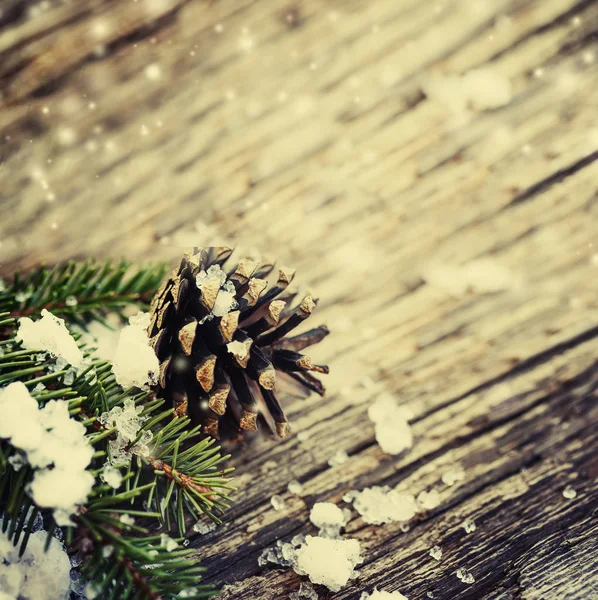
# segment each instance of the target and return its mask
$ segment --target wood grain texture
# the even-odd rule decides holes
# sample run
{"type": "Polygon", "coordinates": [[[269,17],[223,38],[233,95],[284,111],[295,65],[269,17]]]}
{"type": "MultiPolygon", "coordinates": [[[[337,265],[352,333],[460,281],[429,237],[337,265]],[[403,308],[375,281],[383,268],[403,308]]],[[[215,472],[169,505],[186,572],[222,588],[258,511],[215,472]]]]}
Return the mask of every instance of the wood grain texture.
{"type": "Polygon", "coordinates": [[[177,257],[183,246],[226,241],[262,250],[299,269],[300,279],[322,299],[311,323],[326,322],[333,332],[314,352],[314,359],[331,364],[327,398],[289,399],[287,406],[294,430],[310,437],[302,442],[295,435],[278,444],[260,440],[235,451],[237,501],[221,529],[192,541],[204,558],[211,581],[226,585],[223,599],[285,599],[301,580],[290,570],[258,567],[257,556],[276,540],[312,532],[308,509],[322,499],[340,503],[345,491],[383,483],[416,493],[434,487],[443,502],[404,531],[397,525],[368,526],[355,514],[345,534],[360,540],[365,560],[358,580],[335,595],[319,590],[321,598],[355,599],[374,588],[402,591],[409,599],[582,599],[598,597],[596,524],[598,307],[598,124],[598,5],[590,0],[449,0],[432,4],[414,0],[192,1],[173,0],[48,2],[42,5],[10,0],[0,14],[0,195],[2,209],[0,259],[2,272],[70,257],[122,255],[137,259],[177,257]],[[431,76],[462,73],[485,66],[512,83],[513,100],[497,110],[455,112],[424,91],[431,76]],[[413,411],[414,448],[397,458],[382,454],[367,416],[367,404],[384,391],[392,393],[413,411]],[[464,467],[465,480],[445,486],[440,476],[457,463],[464,467]],[[350,453],[347,463],[330,469],[327,462],[339,448],[350,453]],[[302,498],[285,492],[293,478],[305,485],[302,498]],[[454,574],[461,567],[472,572],[476,583],[465,585],[454,574]],[[276,492],[286,499],[284,511],[274,511],[269,499],[276,492]],[[435,543],[444,550],[440,563],[427,554],[435,543]],[[473,517],[477,530],[466,535],[460,523],[473,517]],[[578,492],[573,500],[562,495],[568,484],[578,492]]]}

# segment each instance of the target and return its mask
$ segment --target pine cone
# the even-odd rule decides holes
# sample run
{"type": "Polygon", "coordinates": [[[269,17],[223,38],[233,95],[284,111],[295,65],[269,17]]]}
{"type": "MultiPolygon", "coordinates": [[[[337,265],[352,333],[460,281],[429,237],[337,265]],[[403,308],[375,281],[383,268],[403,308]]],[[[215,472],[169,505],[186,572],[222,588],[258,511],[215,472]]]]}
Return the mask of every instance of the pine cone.
{"type": "Polygon", "coordinates": [[[202,423],[204,432],[213,437],[226,436],[244,430],[256,430],[258,421],[283,438],[289,432],[288,422],[274,391],[278,372],[283,372],[308,389],[324,395],[324,386],[310,371],[328,373],[328,367],[315,364],[299,351],[322,340],[329,332],[323,325],[289,338],[284,336],[309,317],[317,303],[309,294],[293,309],[290,305],[295,294],[283,293],[293,278],[294,270],[280,267],[276,284],[267,290],[268,284],[264,278],[273,270],[274,264],[262,264],[249,258],[241,259],[233,270],[227,272],[221,269],[233,251],[228,247],[213,247],[206,249],[196,249],[184,256],[179,267],[162,286],[152,301],[149,333],[152,345],[160,361],[159,392],[174,406],[176,416],[188,414],[194,423],[202,423]]]}

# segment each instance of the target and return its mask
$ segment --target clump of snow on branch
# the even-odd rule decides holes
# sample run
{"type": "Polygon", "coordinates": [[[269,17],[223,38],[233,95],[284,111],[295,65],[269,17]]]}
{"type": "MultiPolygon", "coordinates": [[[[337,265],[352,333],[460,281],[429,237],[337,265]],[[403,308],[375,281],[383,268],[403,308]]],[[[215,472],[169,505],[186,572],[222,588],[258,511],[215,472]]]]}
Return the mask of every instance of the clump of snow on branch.
{"type": "Polygon", "coordinates": [[[375,434],[377,442],[385,453],[395,455],[412,446],[413,440],[411,429],[409,425],[408,420],[413,417],[412,413],[407,408],[399,406],[394,398],[389,394],[384,393],[368,408],[368,415],[370,419],[375,425],[375,434]]]}
{"type": "Polygon", "coordinates": [[[388,487],[375,486],[370,488],[366,488],[360,492],[353,492],[353,503],[354,507],[362,517],[365,522],[371,524],[379,524],[395,522],[404,522],[409,520],[415,516],[418,512],[418,507],[415,499],[413,495],[399,492],[388,487]]]}
{"type": "Polygon", "coordinates": [[[124,327],[121,331],[112,366],[116,381],[124,388],[134,387],[141,388],[156,384],[159,371],[159,361],[149,343],[147,332],[150,322],[150,317],[148,313],[141,312],[129,318],[129,325],[124,327]]]}
{"type": "Polygon", "coordinates": [[[118,489],[122,483],[123,477],[122,473],[116,468],[108,464],[104,468],[100,476],[101,480],[108,485],[114,489],[118,489]]]}
{"type": "Polygon", "coordinates": [[[118,345],[121,320],[119,316],[115,314],[110,314],[106,319],[107,326],[100,322],[95,320],[86,325],[86,330],[81,332],[80,342],[95,348],[94,356],[102,360],[112,361],[116,353],[116,349],[118,345]]]}
{"type": "Polygon", "coordinates": [[[141,416],[144,407],[135,405],[135,401],[129,398],[124,401],[123,406],[115,406],[109,411],[102,414],[99,418],[100,423],[108,428],[116,427],[116,438],[109,441],[109,464],[114,467],[127,465],[131,459],[132,455],[139,455],[146,456],[150,454],[148,445],[152,438],[151,431],[144,431],[138,442],[131,446],[138,436],[143,424],[148,417],[141,416]]]}
{"type": "Polygon", "coordinates": [[[513,95],[512,86],[509,79],[494,69],[484,67],[474,69],[462,75],[454,74],[433,74],[426,78],[422,85],[423,91],[428,98],[444,106],[453,112],[463,112],[469,108],[479,112],[483,111],[497,109],[510,103],[513,95]]]}
{"type": "Polygon", "coordinates": [[[509,268],[491,259],[476,259],[462,265],[440,264],[429,265],[422,272],[423,279],[429,284],[455,297],[460,297],[469,293],[484,294],[494,293],[519,286],[519,281],[509,268]]]}
{"type": "Polygon", "coordinates": [[[41,312],[41,319],[35,321],[27,317],[20,318],[16,338],[26,350],[38,350],[48,352],[54,357],[63,359],[77,370],[84,364],[84,357],[76,342],[68,330],[63,319],[58,318],[44,308],[41,312]]]}
{"type": "Polygon", "coordinates": [[[35,471],[33,480],[27,490],[37,505],[53,509],[55,519],[58,525],[70,525],[70,515],[76,512],[78,505],[84,503],[94,483],[94,476],[85,470],[91,461],[94,452],[86,438],[86,430],[83,424],[70,417],[67,402],[63,400],[50,400],[40,409],[37,401],[31,396],[24,383],[15,382],[0,390],[0,438],[9,439],[12,445],[23,452],[29,464],[35,471]]]}
{"type": "Polygon", "coordinates": [[[238,304],[235,298],[236,291],[234,285],[231,281],[227,281],[225,272],[221,269],[220,265],[215,264],[211,266],[207,270],[201,270],[196,277],[196,285],[201,290],[203,286],[212,282],[217,282],[219,289],[212,311],[201,320],[200,323],[211,320],[215,317],[221,317],[238,307],[238,304]]]}
{"type": "Polygon", "coordinates": [[[55,538],[51,538],[50,544],[47,551],[44,550],[47,538],[47,532],[42,529],[31,534],[23,556],[19,557],[19,546],[15,547],[5,534],[0,533],[0,599],[5,600],[25,599],[46,600],[66,600],[69,596],[71,563],[63,545],[55,538]]]}
{"type": "Polygon", "coordinates": [[[308,576],[312,583],[324,585],[332,591],[337,592],[347,584],[349,580],[356,577],[355,567],[363,561],[360,552],[360,544],[358,540],[352,539],[335,539],[320,537],[307,536],[304,544],[297,550],[295,563],[293,568],[298,574],[308,576]]]}
{"type": "Polygon", "coordinates": [[[374,589],[370,595],[366,592],[362,593],[359,600],[409,600],[403,595],[397,591],[390,592],[374,589]]]}

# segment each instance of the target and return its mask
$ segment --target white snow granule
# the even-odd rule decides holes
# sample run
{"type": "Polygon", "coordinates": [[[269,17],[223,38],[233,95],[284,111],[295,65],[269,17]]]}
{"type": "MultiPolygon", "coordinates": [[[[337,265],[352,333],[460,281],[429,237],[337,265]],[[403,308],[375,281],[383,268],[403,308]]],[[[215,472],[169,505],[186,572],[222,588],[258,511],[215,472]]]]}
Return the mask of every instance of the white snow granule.
{"type": "Polygon", "coordinates": [[[126,398],[123,406],[117,406],[99,416],[99,422],[108,428],[117,427],[116,439],[111,439],[109,443],[109,463],[113,466],[122,466],[128,464],[132,455],[147,455],[149,451],[148,445],[152,438],[151,431],[144,431],[139,441],[132,448],[129,444],[136,439],[146,418],[139,415],[143,410],[143,406],[136,406],[133,399],[126,398]]]}
{"type": "Polygon", "coordinates": [[[178,542],[170,537],[166,534],[162,533],[160,536],[160,546],[165,548],[167,552],[171,552],[178,548],[179,546],[178,542]]]}
{"type": "Polygon", "coordinates": [[[440,503],[440,493],[436,490],[433,489],[429,491],[423,491],[418,494],[417,498],[417,502],[421,509],[425,510],[429,510],[437,507],[440,503]]]}
{"type": "Polygon", "coordinates": [[[69,598],[70,576],[71,564],[63,546],[56,538],[52,538],[47,552],[44,551],[47,535],[46,531],[40,530],[31,534],[24,555],[19,558],[19,546],[15,547],[4,534],[0,532],[0,599],[4,593],[5,598],[12,600],[65,600],[69,598]]]}
{"type": "Polygon", "coordinates": [[[370,419],[375,425],[375,433],[376,439],[384,453],[395,455],[412,446],[413,440],[411,429],[407,420],[413,417],[410,410],[404,407],[400,407],[395,400],[390,394],[384,393],[368,408],[368,415],[370,419]]]}
{"type": "Polygon", "coordinates": [[[318,595],[317,593],[311,584],[307,582],[300,583],[300,588],[295,592],[293,592],[289,595],[288,600],[304,600],[302,599],[311,600],[318,600],[318,595]]]}
{"type": "Polygon", "coordinates": [[[227,281],[217,295],[212,311],[213,315],[217,317],[222,317],[238,306],[235,296],[236,292],[234,285],[231,281],[227,281]]]}
{"type": "Polygon", "coordinates": [[[574,499],[577,495],[577,493],[572,487],[568,486],[563,490],[563,496],[568,499],[574,499]]]}
{"type": "MultiPolygon", "coordinates": [[[[227,350],[241,360],[242,360],[246,357],[249,350],[250,343],[248,344],[238,341],[233,341],[226,344],[227,350]]],[[[250,342],[250,340],[247,341],[250,342]]]]}
{"type": "Polygon", "coordinates": [[[442,555],[442,549],[437,545],[436,545],[430,549],[429,554],[432,558],[438,561],[441,559],[442,555]]]}
{"type": "Polygon", "coordinates": [[[201,290],[204,285],[212,285],[216,283],[219,289],[213,306],[211,312],[200,321],[200,324],[210,320],[215,317],[221,317],[238,307],[238,304],[235,298],[236,291],[233,282],[226,280],[226,274],[218,264],[209,267],[207,271],[203,270],[196,276],[196,285],[201,290]]]}
{"type": "Polygon", "coordinates": [[[392,592],[382,591],[375,589],[370,595],[366,592],[362,593],[359,600],[409,600],[403,595],[397,591],[392,592]]]}
{"type": "Polygon", "coordinates": [[[471,533],[475,531],[476,529],[476,525],[473,519],[469,518],[468,517],[461,525],[466,533],[471,533]]]}
{"type": "Polygon", "coordinates": [[[463,583],[470,584],[474,584],[475,580],[473,576],[470,572],[463,568],[457,570],[455,574],[459,580],[460,579],[463,583]]]}
{"type": "Polygon", "coordinates": [[[149,342],[147,331],[150,321],[150,317],[148,313],[139,312],[138,314],[129,318],[129,325],[124,327],[121,331],[113,362],[112,368],[117,382],[124,388],[135,387],[144,389],[149,385],[154,385],[157,381],[157,375],[159,371],[159,361],[149,342]]]}
{"type": "Polygon", "coordinates": [[[353,501],[354,508],[359,512],[365,522],[371,524],[378,524],[407,521],[414,517],[418,512],[418,508],[415,499],[412,495],[398,492],[388,487],[373,486],[357,493],[353,501]]]}
{"type": "Polygon", "coordinates": [[[288,491],[288,492],[294,495],[300,496],[303,490],[303,486],[302,485],[299,481],[294,480],[290,482],[289,483],[287,487],[288,491]]]}
{"type": "Polygon", "coordinates": [[[428,98],[444,106],[453,113],[463,113],[469,108],[478,111],[492,110],[510,104],[513,95],[511,82],[507,77],[490,68],[477,68],[462,75],[454,74],[432,74],[425,79],[422,84],[423,91],[428,98]]]}
{"type": "Polygon", "coordinates": [[[339,449],[328,461],[328,465],[331,467],[339,466],[345,463],[349,458],[347,453],[345,450],[339,449]]]}
{"type": "Polygon", "coordinates": [[[30,394],[23,382],[15,382],[0,390],[0,438],[10,439],[12,445],[24,452],[30,466],[35,469],[34,477],[27,491],[39,506],[54,509],[54,516],[58,525],[66,525],[70,523],[69,515],[75,512],[78,505],[84,503],[94,483],[94,476],[84,469],[89,465],[94,452],[86,438],[86,429],[83,424],[70,417],[68,409],[68,402],[61,400],[50,400],[40,409],[37,402],[30,394]]]}
{"type": "Polygon", "coordinates": [[[441,479],[444,484],[451,486],[460,481],[464,480],[465,474],[463,467],[461,465],[457,465],[450,469],[442,475],[441,479]]]}
{"type": "Polygon", "coordinates": [[[121,515],[119,518],[120,522],[126,525],[131,526],[135,524],[135,518],[126,513],[121,515]]]}
{"type": "Polygon", "coordinates": [[[285,506],[285,502],[281,495],[277,495],[276,494],[272,496],[270,500],[274,510],[279,511],[283,510],[285,506]]]}
{"type": "Polygon", "coordinates": [[[332,591],[338,592],[348,581],[356,576],[355,566],[363,561],[360,555],[360,542],[354,539],[342,540],[307,536],[305,542],[296,552],[296,560],[293,568],[299,575],[307,575],[312,583],[324,585],[332,591]]]}
{"type": "Polygon", "coordinates": [[[330,502],[318,502],[312,507],[309,518],[312,524],[321,530],[319,534],[328,537],[337,537],[341,529],[346,523],[345,515],[339,507],[330,502]]]}
{"type": "Polygon", "coordinates": [[[211,520],[207,521],[199,520],[193,527],[193,531],[202,535],[204,535],[210,532],[215,530],[217,526],[215,522],[211,520]]]}
{"type": "Polygon", "coordinates": [[[20,318],[16,338],[26,350],[38,350],[48,352],[54,357],[61,358],[78,370],[83,364],[84,357],[76,342],[66,327],[64,320],[57,317],[45,309],[41,310],[41,319],[34,321],[27,317],[20,318]]]}
{"type": "Polygon", "coordinates": [[[122,483],[123,477],[122,473],[116,468],[108,464],[104,468],[100,476],[101,480],[107,484],[114,489],[118,489],[122,483]]]}
{"type": "Polygon", "coordinates": [[[462,265],[448,264],[432,264],[423,269],[422,276],[427,283],[455,297],[463,296],[470,292],[480,294],[494,293],[519,286],[519,281],[509,268],[491,259],[476,259],[462,265]]]}

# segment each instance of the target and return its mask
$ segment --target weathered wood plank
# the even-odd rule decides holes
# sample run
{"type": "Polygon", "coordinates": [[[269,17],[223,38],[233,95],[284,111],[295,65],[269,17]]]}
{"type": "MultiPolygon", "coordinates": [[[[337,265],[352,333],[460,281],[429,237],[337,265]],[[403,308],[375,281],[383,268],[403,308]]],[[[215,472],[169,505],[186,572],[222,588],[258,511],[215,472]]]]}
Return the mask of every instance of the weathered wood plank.
{"type": "Polygon", "coordinates": [[[598,351],[597,211],[598,133],[595,122],[598,91],[596,35],[598,5],[590,0],[499,0],[489,3],[454,0],[431,5],[413,0],[367,2],[307,0],[282,4],[247,0],[118,2],[51,3],[46,13],[27,17],[28,2],[13,2],[0,22],[0,193],[2,208],[0,271],[73,256],[121,254],[134,258],[176,257],[183,246],[223,239],[264,250],[299,268],[300,278],[322,298],[314,319],[328,323],[334,332],[314,352],[314,359],[331,364],[327,398],[289,399],[288,412],[295,430],[310,438],[293,437],[277,445],[258,440],[236,451],[238,498],[220,530],[195,540],[214,582],[232,584],[224,598],[285,598],[300,582],[292,571],[259,568],[257,558],[264,547],[308,528],[309,508],[320,499],[339,501],[346,490],[385,483],[415,492],[437,486],[443,503],[403,533],[398,526],[371,527],[354,518],[346,532],[363,543],[365,560],[359,581],[333,597],[356,598],[374,586],[400,590],[409,597],[514,599],[587,598],[597,594],[595,523],[591,520],[596,504],[595,362],[598,351]],[[511,82],[514,97],[507,105],[492,111],[448,111],[447,102],[424,93],[433,75],[465,72],[483,65],[511,82]],[[375,442],[366,404],[382,392],[395,393],[413,412],[414,448],[400,457],[384,456],[375,442]],[[457,462],[465,466],[466,480],[450,488],[439,483],[441,474],[457,462]],[[340,447],[351,455],[348,462],[331,470],[326,462],[340,447]],[[477,583],[467,587],[452,574],[462,566],[472,571],[477,583]],[[291,479],[302,480],[306,495],[292,498],[284,490],[291,479]],[[284,511],[274,512],[268,499],[279,492],[288,500],[284,511]],[[426,552],[438,542],[446,553],[438,564],[426,552]],[[459,524],[473,516],[479,529],[466,536],[459,524]],[[579,494],[572,501],[561,496],[569,482],[579,494]]]}

